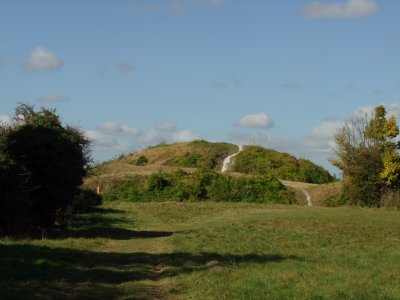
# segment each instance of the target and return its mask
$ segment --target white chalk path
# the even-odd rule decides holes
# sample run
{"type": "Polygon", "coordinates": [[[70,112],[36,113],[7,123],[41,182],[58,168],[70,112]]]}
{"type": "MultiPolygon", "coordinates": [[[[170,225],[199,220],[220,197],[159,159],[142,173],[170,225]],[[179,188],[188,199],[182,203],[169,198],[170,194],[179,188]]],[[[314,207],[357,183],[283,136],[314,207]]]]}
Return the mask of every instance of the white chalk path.
{"type": "Polygon", "coordinates": [[[308,207],[309,206],[312,206],[313,205],[311,199],[311,197],[307,190],[303,189],[300,190],[305,194],[307,202],[308,207]]]}
{"type": "Polygon", "coordinates": [[[226,172],[231,164],[232,162],[232,160],[237,154],[243,150],[243,145],[239,145],[239,151],[231,155],[230,155],[224,159],[222,167],[221,172],[226,172]]]}

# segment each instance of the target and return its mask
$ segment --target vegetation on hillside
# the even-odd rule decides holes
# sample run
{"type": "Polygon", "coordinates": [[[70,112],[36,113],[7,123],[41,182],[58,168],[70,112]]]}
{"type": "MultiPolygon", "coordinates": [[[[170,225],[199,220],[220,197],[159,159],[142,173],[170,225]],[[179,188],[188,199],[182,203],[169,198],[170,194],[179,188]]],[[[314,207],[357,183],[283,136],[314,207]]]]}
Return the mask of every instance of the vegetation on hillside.
{"type": "Polygon", "coordinates": [[[16,108],[13,124],[0,124],[0,234],[12,234],[16,232],[27,231],[32,228],[47,228],[53,226],[56,221],[62,221],[66,216],[74,211],[74,204],[79,205],[78,210],[82,210],[93,201],[99,205],[100,200],[94,193],[81,191],[79,188],[86,173],[86,168],[90,160],[90,147],[89,142],[82,132],[77,129],[67,126],[63,126],[55,111],[43,108],[36,112],[32,106],[22,104],[16,108]]]}
{"type": "Polygon", "coordinates": [[[336,154],[336,158],[332,160],[333,164],[343,171],[344,184],[343,197],[347,203],[369,206],[393,205],[399,207],[400,203],[399,191],[400,189],[400,142],[395,141],[399,134],[396,118],[392,115],[388,120],[386,117],[386,111],[384,106],[377,106],[371,118],[364,116],[353,120],[343,126],[334,137],[337,145],[336,154]]]}
{"type": "Polygon", "coordinates": [[[117,161],[124,163],[128,163],[137,165],[154,164],[177,167],[197,168],[205,170],[220,170],[224,158],[233,153],[238,151],[238,147],[235,145],[227,143],[213,143],[202,140],[198,140],[186,143],[170,144],[162,143],[123,157],[117,161]]]}
{"type": "Polygon", "coordinates": [[[120,200],[140,202],[159,201],[203,201],[207,200],[214,201],[242,202],[273,203],[290,204],[293,200],[293,195],[275,178],[268,176],[252,176],[234,177],[218,173],[214,171],[198,171],[192,174],[179,170],[180,171],[169,173],[157,173],[147,176],[137,176],[129,180],[125,180],[117,183],[102,195],[105,200],[120,200]]]}
{"type": "Polygon", "coordinates": [[[310,183],[324,183],[333,182],[335,179],[330,173],[323,168],[315,164],[308,160],[302,159],[296,159],[294,156],[258,146],[246,146],[244,150],[235,157],[235,161],[231,171],[249,174],[266,175],[274,176],[280,179],[310,183]]]}

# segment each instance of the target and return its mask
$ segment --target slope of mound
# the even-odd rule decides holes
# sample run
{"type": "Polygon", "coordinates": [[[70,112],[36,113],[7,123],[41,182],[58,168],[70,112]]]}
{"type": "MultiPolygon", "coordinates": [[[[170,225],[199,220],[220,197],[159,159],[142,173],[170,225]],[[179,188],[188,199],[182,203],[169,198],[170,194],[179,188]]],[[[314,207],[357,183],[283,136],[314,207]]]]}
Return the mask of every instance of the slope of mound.
{"type": "Polygon", "coordinates": [[[275,176],[280,179],[303,182],[310,183],[324,183],[333,182],[335,179],[330,173],[323,168],[315,164],[308,160],[302,159],[298,159],[291,155],[273,150],[257,146],[248,146],[236,156],[235,161],[232,167],[232,171],[237,172],[259,175],[270,175],[275,176]]]}
{"type": "Polygon", "coordinates": [[[160,144],[131,154],[121,159],[119,162],[139,165],[141,160],[146,162],[142,165],[160,165],[176,167],[191,168],[200,168],[208,170],[220,170],[224,158],[229,155],[238,151],[238,147],[235,145],[227,143],[213,143],[202,140],[192,141],[194,142],[171,144],[160,144]]]}

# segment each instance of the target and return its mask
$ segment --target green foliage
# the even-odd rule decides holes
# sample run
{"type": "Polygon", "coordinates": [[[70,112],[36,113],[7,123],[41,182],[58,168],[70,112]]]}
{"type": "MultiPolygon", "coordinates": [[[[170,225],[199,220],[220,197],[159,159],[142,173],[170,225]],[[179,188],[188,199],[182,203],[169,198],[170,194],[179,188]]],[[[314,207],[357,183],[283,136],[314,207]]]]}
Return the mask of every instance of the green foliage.
{"type": "Polygon", "coordinates": [[[90,160],[90,149],[89,142],[82,132],[69,126],[64,127],[54,111],[43,108],[37,112],[29,105],[19,105],[16,110],[13,125],[2,125],[0,141],[0,156],[2,160],[1,175],[4,179],[1,184],[0,196],[0,211],[9,217],[8,221],[1,220],[6,224],[0,230],[6,232],[20,229],[16,221],[12,221],[13,217],[26,226],[51,227],[56,221],[61,221],[69,210],[74,198],[79,192],[78,188],[82,183],[82,179],[86,173],[86,167],[90,160]]]}
{"type": "Polygon", "coordinates": [[[143,166],[147,164],[148,162],[148,158],[147,160],[146,156],[142,155],[136,160],[135,165],[139,166],[143,166]]]}
{"type": "Polygon", "coordinates": [[[182,201],[208,201],[250,202],[291,203],[292,196],[279,181],[271,177],[264,176],[240,177],[237,178],[211,171],[199,171],[191,174],[181,171],[170,173],[156,173],[149,176],[138,176],[131,180],[121,182],[117,184],[103,195],[104,199],[114,201],[114,200],[141,201],[165,201],[169,200],[182,201]]]}
{"type": "Polygon", "coordinates": [[[332,163],[343,171],[344,183],[344,195],[353,203],[368,206],[380,206],[382,194],[385,189],[390,189],[395,190],[400,188],[400,156],[396,149],[400,146],[393,140],[400,133],[394,115],[386,120],[386,110],[382,105],[375,108],[373,116],[369,119],[367,116],[353,120],[341,128],[335,136],[335,140],[337,145],[336,156],[332,163]]]}
{"type": "Polygon", "coordinates": [[[196,167],[198,166],[198,162],[202,157],[202,155],[198,153],[192,153],[186,152],[184,155],[174,162],[172,163],[180,167],[196,167]]]}
{"type": "Polygon", "coordinates": [[[237,151],[237,146],[231,144],[225,143],[211,143],[204,140],[196,140],[188,144],[188,150],[182,155],[168,159],[165,163],[165,165],[180,167],[185,167],[198,168],[204,170],[220,170],[222,163],[223,159],[229,155],[237,151]]]}
{"type": "Polygon", "coordinates": [[[251,174],[266,175],[266,174],[274,176],[281,179],[311,183],[324,183],[333,182],[335,179],[330,173],[321,167],[316,165],[308,160],[302,159],[298,159],[288,154],[269,149],[267,149],[257,146],[248,146],[235,157],[235,162],[233,166],[233,171],[251,174]]]}

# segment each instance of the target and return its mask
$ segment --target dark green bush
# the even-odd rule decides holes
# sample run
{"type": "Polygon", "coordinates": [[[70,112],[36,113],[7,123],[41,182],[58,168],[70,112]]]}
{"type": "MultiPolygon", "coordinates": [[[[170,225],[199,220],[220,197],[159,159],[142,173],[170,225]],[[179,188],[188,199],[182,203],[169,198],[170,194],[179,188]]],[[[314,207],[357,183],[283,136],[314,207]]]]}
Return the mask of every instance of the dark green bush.
{"type": "Polygon", "coordinates": [[[4,233],[16,233],[22,229],[27,231],[37,228],[47,228],[53,226],[55,222],[63,220],[64,215],[68,214],[74,198],[79,193],[79,188],[86,173],[86,168],[90,161],[90,143],[83,133],[77,129],[67,126],[63,126],[55,111],[43,108],[37,112],[30,105],[20,105],[16,109],[13,125],[0,124],[0,196],[1,226],[0,231],[4,233]]]}
{"type": "Polygon", "coordinates": [[[81,189],[79,193],[74,199],[71,207],[73,212],[81,213],[86,212],[97,206],[102,204],[102,197],[95,192],[95,191],[88,189],[81,189]]]}
{"type": "Polygon", "coordinates": [[[135,165],[138,166],[143,166],[147,164],[148,162],[148,158],[147,160],[146,156],[142,155],[136,160],[135,165]]]}

